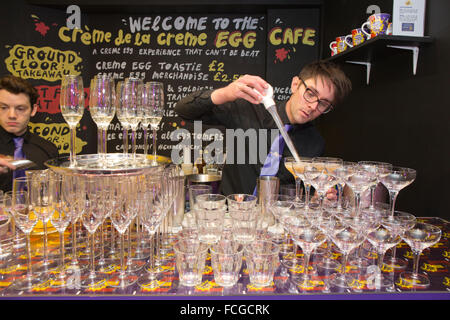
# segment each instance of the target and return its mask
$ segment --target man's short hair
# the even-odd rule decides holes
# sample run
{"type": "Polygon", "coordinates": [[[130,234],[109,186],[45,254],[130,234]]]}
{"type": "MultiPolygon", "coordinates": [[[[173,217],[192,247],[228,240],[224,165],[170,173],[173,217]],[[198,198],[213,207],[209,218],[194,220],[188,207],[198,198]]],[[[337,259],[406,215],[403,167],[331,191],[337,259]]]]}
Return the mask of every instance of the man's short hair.
{"type": "Polygon", "coordinates": [[[334,85],[335,89],[335,95],[333,105],[336,105],[342,102],[345,98],[352,90],[352,85],[350,80],[341,69],[337,64],[331,62],[320,60],[321,61],[316,61],[309,64],[304,67],[299,74],[298,77],[304,80],[312,78],[320,77],[328,80],[334,85]]]}
{"type": "Polygon", "coordinates": [[[0,90],[3,89],[13,94],[18,94],[23,93],[29,96],[30,103],[32,109],[35,103],[36,104],[39,96],[37,90],[27,81],[21,78],[10,75],[6,75],[0,79],[0,90]]]}

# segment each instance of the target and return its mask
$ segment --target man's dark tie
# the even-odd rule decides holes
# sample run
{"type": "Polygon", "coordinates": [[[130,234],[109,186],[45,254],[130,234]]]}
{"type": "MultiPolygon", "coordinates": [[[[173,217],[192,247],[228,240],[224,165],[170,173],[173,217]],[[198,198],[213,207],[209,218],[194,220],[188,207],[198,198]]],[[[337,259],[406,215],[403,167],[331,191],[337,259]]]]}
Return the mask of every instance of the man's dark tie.
{"type": "MultiPolygon", "coordinates": [[[[275,176],[278,172],[280,161],[282,157],[283,149],[284,151],[285,142],[283,137],[280,133],[276,139],[272,142],[271,148],[267,156],[264,164],[261,170],[260,176],[275,176]]],[[[284,126],[287,132],[293,127],[287,124],[284,126]]],[[[257,185],[254,190],[253,195],[257,195],[257,185]]]]}
{"type": "MultiPolygon", "coordinates": [[[[24,140],[23,137],[16,137],[14,138],[13,138],[15,146],[14,157],[14,159],[25,159],[25,155],[22,149],[23,144],[24,140]]],[[[15,170],[13,173],[13,179],[25,176],[25,170],[15,170]]]]}

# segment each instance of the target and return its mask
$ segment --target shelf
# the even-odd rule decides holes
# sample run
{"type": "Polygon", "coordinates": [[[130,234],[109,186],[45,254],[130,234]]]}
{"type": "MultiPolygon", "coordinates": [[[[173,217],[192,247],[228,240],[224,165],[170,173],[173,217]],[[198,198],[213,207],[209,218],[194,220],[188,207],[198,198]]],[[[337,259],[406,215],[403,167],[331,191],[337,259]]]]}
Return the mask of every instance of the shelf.
{"type": "Polygon", "coordinates": [[[381,60],[393,55],[395,51],[402,50],[407,50],[412,52],[412,66],[413,74],[416,74],[417,63],[419,54],[419,47],[432,43],[434,38],[430,37],[414,37],[406,36],[384,35],[380,35],[352,48],[350,48],[343,52],[327,58],[324,60],[339,63],[343,62],[361,65],[366,67],[366,72],[367,76],[366,81],[369,84],[372,62],[376,60],[381,60]]]}

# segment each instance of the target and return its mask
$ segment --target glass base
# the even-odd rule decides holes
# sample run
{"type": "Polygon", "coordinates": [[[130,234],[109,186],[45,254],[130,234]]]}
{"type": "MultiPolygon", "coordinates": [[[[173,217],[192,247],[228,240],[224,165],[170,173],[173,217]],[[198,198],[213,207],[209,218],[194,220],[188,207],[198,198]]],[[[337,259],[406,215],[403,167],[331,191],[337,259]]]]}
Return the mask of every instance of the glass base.
{"type": "Polygon", "coordinates": [[[109,279],[109,286],[119,288],[125,288],[136,283],[138,278],[135,274],[127,273],[121,273],[121,274],[109,279]]]}
{"type": "Polygon", "coordinates": [[[56,270],[58,267],[59,263],[55,260],[48,260],[46,261],[41,261],[35,264],[33,264],[33,273],[40,274],[46,274],[56,270]]]}
{"type": "Polygon", "coordinates": [[[109,278],[104,274],[99,274],[97,273],[91,274],[91,272],[88,272],[89,275],[85,275],[81,277],[79,284],[80,288],[97,289],[106,286],[106,282],[109,278]]]}
{"type": "Polygon", "coordinates": [[[384,265],[389,268],[397,271],[406,269],[408,265],[408,261],[405,259],[393,257],[387,257],[383,262],[384,265]]]}
{"type": "Polygon", "coordinates": [[[341,288],[352,288],[352,284],[355,280],[355,278],[347,274],[335,273],[330,276],[329,281],[329,285],[341,288]]]}
{"type": "Polygon", "coordinates": [[[96,265],[95,270],[96,272],[108,274],[115,272],[119,272],[117,271],[120,270],[120,260],[106,259],[101,263],[100,262],[96,265]]]}
{"type": "Polygon", "coordinates": [[[430,280],[426,275],[420,274],[416,274],[412,272],[402,272],[399,277],[402,284],[409,285],[411,285],[413,289],[414,288],[426,288],[430,286],[430,280]]]}
{"type": "Polygon", "coordinates": [[[150,250],[140,248],[140,249],[135,251],[135,253],[133,257],[133,259],[141,260],[145,260],[149,258],[150,256],[150,250]]]}
{"type": "Polygon", "coordinates": [[[16,290],[19,291],[30,291],[43,283],[48,280],[48,276],[44,276],[40,277],[41,276],[34,275],[30,278],[25,275],[24,277],[18,278],[15,279],[11,287],[16,290]]]}
{"type": "Polygon", "coordinates": [[[74,273],[75,272],[80,272],[80,273],[84,272],[88,269],[89,265],[90,264],[84,263],[82,263],[78,261],[74,262],[73,261],[66,263],[66,270],[72,269],[74,273]]]}
{"type": "Polygon", "coordinates": [[[337,261],[330,258],[323,258],[317,263],[317,267],[323,270],[330,271],[338,271],[341,266],[341,264],[337,261]]]}
{"type": "Polygon", "coordinates": [[[136,259],[129,259],[126,264],[126,272],[131,273],[135,273],[141,270],[145,265],[146,264],[145,261],[141,261],[136,259]]]}
{"type": "Polygon", "coordinates": [[[377,289],[390,288],[394,289],[394,281],[391,279],[381,274],[377,274],[379,275],[369,276],[366,280],[366,284],[368,289],[377,289]]]}
{"type": "Polygon", "coordinates": [[[362,271],[367,269],[369,266],[373,265],[373,262],[365,258],[356,258],[352,260],[349,263],[350,266],[357,268],[362,271]]]}
{"type": "Polygon", "coordinates": [[[149,289],[147,290],[155,289],[160,287],[158,280],[160,277],[156,274],[149,274],[142,276],[137,280],[137,284],[143,289],[149,289]]]}
{"type": "Polygon", "coordinates": [[[60,273],[56,273],[56,274],[51,275],[51,287],[54,288],[67,288],[71,289],[72,288],[76,288],[77,280],[79,280],[77,277],[72,274],[67,274],[61,275],[60,273]]]}
{"type": "Polygon", "coordinates": [[[159,274],[164,272],[164,270],[161,265],[157,265],[155,262],[155,265],[153,267],[149,264],[146,264],[144,267],[144,269],[147,273],[152,274],[159,274]]]}
{"type": "Polygon", "coordinates": [[[312,281],[309,277],[299,276],[301,277],[292,278],[291,280],[297,287],[299,289],[303,291],[314,290],[317,286],[316,282],[312,281]]]}

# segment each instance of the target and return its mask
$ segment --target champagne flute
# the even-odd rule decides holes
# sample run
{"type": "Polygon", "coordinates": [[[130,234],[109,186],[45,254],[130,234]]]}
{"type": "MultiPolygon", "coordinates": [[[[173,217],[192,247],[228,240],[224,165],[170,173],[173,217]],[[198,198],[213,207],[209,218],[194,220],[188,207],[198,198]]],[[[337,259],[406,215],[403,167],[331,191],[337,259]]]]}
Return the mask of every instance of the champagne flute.
{"type": "Polygon", "coordinates": [[[50,220],[52,224],[59,233],[60,251],[60,264],[56,281],[52,286],[58,286],[63,287],[67,285],[68,281],[68,276],[65,270],[65,244],[64,233],[69,224],[71,220],[69,205],[65,200],[63,193],[64,185],[64,181],[68,177],[59,174],[55,174],[54,181],[51,186],[52,199],[54,208],[55,208],[54,213],[51,215],[50,220]]]}
{"type": "Polygon", "coordinates": [[[149,114],[149,120],[152,131],[153,143],[153,152],[152,165],[155,166],[157,165],[157,152],[156,143],[158,126],[163,117],[164,111],[164,90],[163,83],[159,82],[152,81],[147,83],[146,84],[147,99],[148,105],[145,107],[148,108],[149,114]]]}
{"type": "Polygon", "coordinates": [[[132,133],[132,152],[133,160],[135,160],[136,150],[136,131],[138,127],[143,114],[142,101],[142,80],[135,78],[129,78],[124,81],[123,96],[123,106],[125,107],[125,111],[127,115],[127,119],[132,133]]]}
{"type": "Polygon", "coordinates": [[[414,260],[413,265],[413,272],[404,272],[400,274],[400,280],[404,283],[412,284],[413,288],[427,288],[430,284],[430,280],[428,276],[424,274],[419,274],[418,270],[419,268],[419,260],[421,252],[425,249],[434,245],[440,240],[442,233],[441,229],[433,225],[425,223],[418,223],[410,229],[405,231],[401,236],[404,241],[410,246],[413,253],[414,260]]]}
{"type": "MultiPolygon", "coordinates": [[[[26,247],[26,238],[24,234],[16,227],[15,219],[11,212],[12,204],[12,196],[15,191],[9,191],[3,194],[3,201],[0,205],[4,213],[8,214],[11,218],[11,230],[12,236],[13,250],[14,256],[19,256],[21,251],[26,247]]],[[[22,178],[27,179],[24,177],[15,179],[20,179],[22,178]]],[[[22,191],[27,191],[26,189],[22,191]]]]}
{"type": "Polygon", "coordinates": [[[53,205],[53,196],[51,191],[54,183],[54,174],[48,169],[44,170],[35,170],[25,171],[29,180],[29,189],[30,203],[35,213],[42,222],[44,234],[43,241],[44,259],[34,267],[37,272],[48,272],[54,269],[58,266],[57,262],[48,258],[48,223],[52,214],[54,213],[55,209],[53,205]]]}
{"type": "Polygon", "coordinates": [[[136,201],[138,199],[137,194],[136,177],[124,176],[117,176],[110,181],[114,183],[113,193],[110,198],[117,203],[117,210],[113,210],[110,215],[111,222],[116,230],[120,235],[120,262],[121,266],[118,281],[113,282],[110,286],[124,288],[129,286],[136,282],[136,275],[126,272],[126,268],[124,248],[124,236],[132,220],[134,215],[132,211],[136,201]]]}
{"type": "Polygon", "coordinates": [[[61,81],[60,103],[61,113],[67,123],[68,123],[70,131],[70,166],[73,167],[76,165],[76,161],[75,142],[76,134],[75,130],[77,125],[83,116],[84,108],[84,89],[82,77],[75,75],[64,75],[61,81]]]}
{"type": "Polygon", "coordinates": [[[123,154],[126,155],[128,154],[129,145],[128,140],[128,131],[131,127],[128,119],[128,115],[126,111],[126,107],[124,103],[124,81],[118,81],[116,88],[116,115],[123,128],[123,154]]]}
{"type": "Polygon", "coordinates": [[[92,119],[96,123],[98,130],[98,145],[97,149],[101,159],[105,160],[105,154],[107,153],[106,138],[107,129],[114,116],[116,107],[115,100],[115,93],[114,80],[108,76],[102,75],[92,78],[90,85],[90,93],[89,108],[92,119]]]}
{"type": "Polygon", "coordinates": [[[23,231],[26,236],[27,262],[27,272],[26,276],[14,280],[13,287],[17,290],[24,290],[31,291],[36,286],[40,284],[46,280],[46,275],[42,274],[39,276],[33,274],[32,268],[31,245],[30,234],[37,223],[39,219],[31,208],[28,191],[16,191],[12,193],[12,201],[11,212],[15,220],[18,227],[23,231]]]}
{"type": "Polygon", "coordinates": [[[77,224],[83,212],[84,208],[84,204],[82,200],[82,192],[84,189],[84,183],[83,179],[79,176],[73,175],[65,175],[63,182],[63,188],[62,192],[64,201],[67,205],[69,211],[71,228],[72,244],[72,252],[71,257],[70,268],[75,271],[83,271],[87,268],[87,264],[81,264],[78,259],[77,242],[77,224]]]}
{"type": "Polygon", "coordinates": [[[138,283],[141,288],[152,288],[157,286],[157,279],[159,271],[156,267],[154,241],[155,243],[155,236],[158,231],[167,211],[168,210],[164,210],[164,194],[163,196],[164,189],[162,185],[162,174],[160,173],[154,175],[148,179],[146,188],[139,196],[141,202],[142,208],[139,213],[140,222],[141,222],[150,236],[150,242],[151,246],[150,251],[150,257],[147,265],[145,269],[146,273],[138,279],[138,283]]]}
{"type": "Polygon", "coordinates": [[[385,185],[389,192],[391,203],[391,213],[393,216],[395,209],[395,205],[398,194],[402,189],[409,185],[415,180],[416,176],[416,170],[409,168],[400,167],[394,166],[388,172],[381,174],[379,178],[381,182],[385,185]]]}
{"type": "Polygon", "coordinates": [[[94,288],[106,282],[106,275],[100,275],[95,270],[95,263],[94,259],[95,253],[95,233],[101,223],[103,222],[105,210],[104,206],[107,204],[104,201],[104,181],[97,176],[89,176],[81,176],[82,183],[81,198],[79,199],[82,211],[81,220],[83,225],[88,232],[90,237],[90,270],[86,271],[82,276],[83,280],[80,282],[80,286],[84,288],[94,288]]]}

